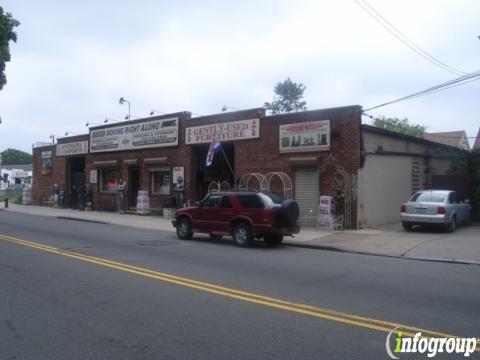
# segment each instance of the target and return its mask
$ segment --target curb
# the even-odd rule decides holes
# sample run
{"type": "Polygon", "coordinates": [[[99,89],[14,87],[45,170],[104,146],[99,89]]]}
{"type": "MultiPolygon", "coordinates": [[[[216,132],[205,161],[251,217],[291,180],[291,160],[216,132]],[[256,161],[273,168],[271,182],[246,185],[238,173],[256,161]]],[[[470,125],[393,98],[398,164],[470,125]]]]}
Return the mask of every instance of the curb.
{"type": "Polygon", "coordinates": [[[338,247],[325,245],[321,245],[299,244],[288,242],[284,242],[284,246],[303,248],[328,251],[371,256],[390,258],[402,260],[420,261],[427,262],[445,263],[459,265],[467,265],[480,266],[480,262],[464,260],[460,260],[439,258],[413,257],[406,257],[402,255],[398,256],[364,251],[343,249],[338,247]]]}
{"type": "Polygon", "coordinates": [[[110,224],[108,223],[103,221],[86,219],[82,218],[71,217],[65,216],[55,216],[55,218],[65,220],[69,220],[86,222],[102,224],[110,224]]]}

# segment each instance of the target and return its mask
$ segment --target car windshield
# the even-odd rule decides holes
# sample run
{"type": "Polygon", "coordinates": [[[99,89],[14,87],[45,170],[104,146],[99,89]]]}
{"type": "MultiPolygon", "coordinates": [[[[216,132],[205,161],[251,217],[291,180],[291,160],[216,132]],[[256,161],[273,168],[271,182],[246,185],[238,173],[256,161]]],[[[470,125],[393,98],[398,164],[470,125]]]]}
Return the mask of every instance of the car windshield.
{"type": "Polygon", "coordinates": [[[444,193],[426,192],[421,192],[423,193],[418,193],[413,196],[410,200],[410,202],[426,202],[439,203],[443,203],[446,195],[444,193]]]}

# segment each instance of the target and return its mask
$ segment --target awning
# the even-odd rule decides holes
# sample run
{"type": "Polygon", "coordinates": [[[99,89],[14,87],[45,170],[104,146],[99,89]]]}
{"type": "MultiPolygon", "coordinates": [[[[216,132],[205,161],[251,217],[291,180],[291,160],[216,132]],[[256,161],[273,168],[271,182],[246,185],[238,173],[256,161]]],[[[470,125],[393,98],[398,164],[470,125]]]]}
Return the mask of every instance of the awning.
{"type": "Polygon", "coordinates": [[[114,167],[118,165],[118,160],[107,160],[105,161],[95,161],[94,160],[93,165],[95,168],[102,167],[114,167]]]}

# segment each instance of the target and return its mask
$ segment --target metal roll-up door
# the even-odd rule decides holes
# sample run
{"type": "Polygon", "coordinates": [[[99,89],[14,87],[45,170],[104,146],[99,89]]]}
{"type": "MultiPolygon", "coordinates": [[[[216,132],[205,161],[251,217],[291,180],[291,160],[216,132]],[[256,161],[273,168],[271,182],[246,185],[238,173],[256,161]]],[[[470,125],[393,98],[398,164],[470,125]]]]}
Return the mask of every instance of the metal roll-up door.
{"type": "Polygon", "coordinates": [[[300,224],[304,226],[315,226],[318,214],[319,196],[319,177],[317,169],[299,169],[295,171],[295,197],[300,209],[300,224]]]}

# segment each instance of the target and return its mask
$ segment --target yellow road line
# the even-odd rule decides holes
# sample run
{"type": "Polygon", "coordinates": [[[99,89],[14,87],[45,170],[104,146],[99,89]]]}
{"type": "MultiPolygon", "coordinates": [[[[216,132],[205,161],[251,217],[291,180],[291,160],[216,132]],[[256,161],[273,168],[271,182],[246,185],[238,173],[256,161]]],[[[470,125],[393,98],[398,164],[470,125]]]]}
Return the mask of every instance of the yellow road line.
{"type": "MultiPolygon", "coordinates": [[[[417,332],[421,332],[426,337],[453,337],[453,335],[392,322],[379,320],[371,318],[353,315],[305,304],[287,301],[257,294],[220,286],[187,278],[177,276],[140,267],[70,251],[66,251],[58,248],[35,242],[28,241],[5,235],[0,235],[0,240],[6,241],[20,245],[68,257],[102,266],[145,277],[170,283],[194,289],[269,307],[329,320],[341,323],[388,333],[395,327],[400,327],[405,336],[412,336],[417,332]]],[[[480,344],[477,350],[480,351],[480,344]]]]}

